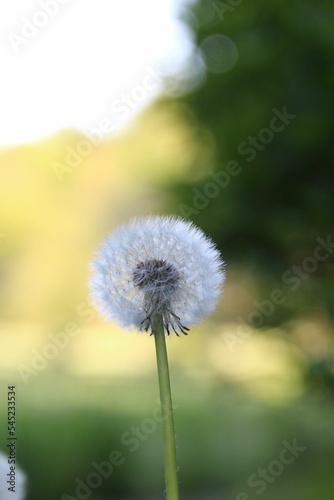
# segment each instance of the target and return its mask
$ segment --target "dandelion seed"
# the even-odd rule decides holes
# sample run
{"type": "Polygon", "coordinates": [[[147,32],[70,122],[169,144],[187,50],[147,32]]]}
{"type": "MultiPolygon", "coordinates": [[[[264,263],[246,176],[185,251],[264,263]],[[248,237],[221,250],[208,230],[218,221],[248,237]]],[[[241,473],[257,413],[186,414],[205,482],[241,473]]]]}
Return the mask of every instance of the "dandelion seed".
{"type": "Polygon", "coordinates": [[[210,239],[191,223],[175,217],[161,217],[155,216],[135,219],[116,229],[112,235],[106,239],[93,262],[93,276],[91,282],[93,299],[97,309],[109,320],[115,320],[124,327],[153,332],[152,323],[155,314],[160,317],[164,328],[168,335],[173,331],[177,336],[181,333],[186,335],[189,330],[188,325],[198,323],[204,316],[212,311],[218,299],[224,278],[223,266],[219,253],[210,239]]]}

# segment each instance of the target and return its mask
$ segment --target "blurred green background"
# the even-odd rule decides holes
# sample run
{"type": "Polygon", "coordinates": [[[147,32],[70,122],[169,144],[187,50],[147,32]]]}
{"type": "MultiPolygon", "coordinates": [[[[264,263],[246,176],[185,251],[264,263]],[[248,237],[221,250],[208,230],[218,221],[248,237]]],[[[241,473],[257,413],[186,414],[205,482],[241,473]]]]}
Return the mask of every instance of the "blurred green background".
{"type": "MultiPolygon", "coordinates": [[[[147,335],[123,333],[116,325],[103,323],[89,304],[87,285],[89,261],[100,240],[119,223],[138,215],[172,213],[191,219],[216,241],[226,262],[227,280],[218,310],[204,325],[193,327],[189,337],[168,339],[176,421],[181,498],[197,500],[246,500],[255,499],[332,500],[334,495],[334,373],[333,350],[334,287],[334,193],[333,160],[334,11],[333,2],[285,1],[222,2],[202,1],[184,10],[183,18],[191,28],[208,70],[191,90],[180,83],[178,94],[157,100],[115,139],[97,145],[73,167],[61,172],[54,166],[87,138],[75,130],[65,130],[46,141],[0,152],[1,347],[0,351],[1,429],[6,429],[6,386],[16,384],[18,412],[18,461],[28,478],[28,500],[71,498],[146,500],[163,498],[162,431],[154,419],[158,395],[154,348],[147,335]],[[75,492],[78,484],[86,483],[96,464],[104,463],[115,449],[122,455],[122,462],[96,487],[82,487],[80,498],[75,492]],[[298,448],[286,455],[282,452],[297,443],[298,448]]],[[[1,432],[0,450],[6,450],[6,432],[1,432]]]]}

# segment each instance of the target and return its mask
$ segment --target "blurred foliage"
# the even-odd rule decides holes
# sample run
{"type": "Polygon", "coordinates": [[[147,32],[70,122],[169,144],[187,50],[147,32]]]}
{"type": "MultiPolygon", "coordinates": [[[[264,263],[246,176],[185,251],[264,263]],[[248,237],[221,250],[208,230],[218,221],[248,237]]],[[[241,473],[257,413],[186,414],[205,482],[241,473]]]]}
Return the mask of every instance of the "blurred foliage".
{"type": "Polygon", "coordinates": [[[181,176],[191,163],[199,148],[192,136],[192,132],[178,112],[172,108],[158,111],[149,109],[142,118],[113,140],[107,140],[93,147],[90,155],[82,156],[72,167],[62,171],[57,165],[64,164],[68,155],[74,155],[82,141],[87,140],[83,134],[72,130],[64,130],[57,135],[37,143],[0,151],[0,315],[7,320],[57,321],[61,324],[66,314],[71,315],[74,308],[87,297],[87,278],[89,262],[98,243],[118,223],[136,215],[163,211],[166,194],[155,188],[181,176]]]}
{"type": "MultiPolygon", "coordinates": [[[[325,0],[318,2],[303,1],[289,2],[284,0],[243,2],[228,2],[203,0],[198,2],[184,16],[194,31],[199,48],[208,36],[222,34],[232,39],[238,48],[239,56],[237,63],[229,72],[219,73],[208,72],[206,81],[189,95],[180,97],[178,101],[190,108],[197,119],[211,133],[213,145],[212,155],[208,159],[206,171],[198,180],[198,166],[195,162],[189,171],[187,180],[171,185],[172,202],[170,206],[173,211],[191,219],[209,233],[218,244],[229,267],[234,264],[245,273],[251,275],[258,300],[269,299],[273,289],[280,289],[286,298],[272,313],[263,316],[262,326],[281,325],[298,317],[318,315],[334,321],[334,248],[330,246],[325,259],[314,261],[314,251],[319,244],[317,238],[334,243],[334,158],[333,147],[334,125],[333,117],[334,101],[333,83],[334,79],[334,4],[325,0]],[[280,131],[267,131],[277,110],[282,114],[285,108],[290,117],[280,131]],[[231,160],[237,162],[237,174],[228,175],[231,160]],[[213,179],[219,173],[221,185],[213,179]],[[294,266],[301,266],[299,271],[294,266]]],[[[224,53],[218,51],[213,57],[224,59],[224,53]]],[[[247,312],[255,310],[253,305],[247,312]]]]}

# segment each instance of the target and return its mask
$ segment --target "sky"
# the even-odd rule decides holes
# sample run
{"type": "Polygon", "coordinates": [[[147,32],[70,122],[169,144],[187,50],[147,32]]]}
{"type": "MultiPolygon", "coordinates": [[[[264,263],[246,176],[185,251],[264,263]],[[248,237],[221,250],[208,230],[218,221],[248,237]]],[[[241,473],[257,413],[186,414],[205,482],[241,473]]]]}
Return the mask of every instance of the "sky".
{"type": "Polygon", "coordinates": [[[40,140],[66,128],[77,128],[85,133],[114,135],[162,91],[162,74],[181,71],[193,50],[190,31],[176,18],[185,0],[128,0],[124,2],[108,0],[17,0],[0,4],[0,54],[2,75],[0,81],[0,147],[8,147],[40,140]]]}

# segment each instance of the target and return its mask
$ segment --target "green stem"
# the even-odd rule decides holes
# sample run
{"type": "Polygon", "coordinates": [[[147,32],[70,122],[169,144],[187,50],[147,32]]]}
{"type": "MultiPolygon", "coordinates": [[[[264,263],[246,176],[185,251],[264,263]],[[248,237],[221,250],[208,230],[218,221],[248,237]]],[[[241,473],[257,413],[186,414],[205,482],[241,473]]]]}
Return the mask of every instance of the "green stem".
{"type": "Polygon", "coordinates": [[[158,373],[162,414],[164,442],[165,479],[166,483],[166,500],[179,500],[176,456],[175,433],[170,383],[168,362],[165,335],[161,317],[156,317],[153,330],[155,339],[156,353],[158,373]]]}

